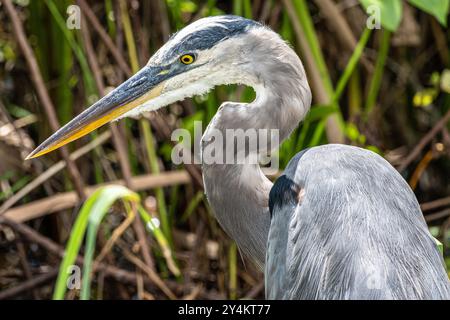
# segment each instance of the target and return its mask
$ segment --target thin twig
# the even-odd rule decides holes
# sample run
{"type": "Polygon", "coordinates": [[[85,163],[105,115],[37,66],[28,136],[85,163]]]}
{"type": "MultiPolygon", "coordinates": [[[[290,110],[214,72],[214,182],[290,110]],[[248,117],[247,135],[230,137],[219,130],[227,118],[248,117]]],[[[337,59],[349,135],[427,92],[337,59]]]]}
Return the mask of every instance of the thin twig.
{"type": "Polygon", "coordinates": [[[262,281],[255,286],[246,294],[244,299],[253,299],[260,294],[260,293],[264,288],[264,282],[262,281]]]}
{"type": "MultiPolygon", "coordinates": [[[[30,265],[28,261],[26,252],[25,247],[22,241],[21,242],[20,240],[16,242],[16,246],[18,251],[20,260],[25,276],[27,280],[31,280],[33,277],[31,270],[30,265]]],[[[38,293],[34,288],[32,291],[33,298],[36,300],[39,298],[38,293]]]]}
{"type": "MultiPolygon", "coordinates": [[[[100,66],[96,57],[92,43],[90,35],[86,27],[82,27],[82,34],[90,67],[94,76],[95,82],[100,96],[105,96],[105,86],[103,82],[100,66]]],[[[131,180],[131,168],[130,170],[128,155],[126,149],[124,140],[116,124],[114,123],[110,123],[110,127],[113,135],[113,139],[116,147],[123,176],[127,186],[132,189],[131,180]]]]}
{"type": "MultiPolygon", "coordinates": [[[[113,123],[110,123],[110,127],[113,135],[113,139],[117,150],[120,165],[125,184],[128,188],[133,189],[132,180],[131,168],[124,137],[119,130],[117,124],[113,123]]],[[[91,66],[98,91],[101,96],[105,96],[105,86],[102,77],[100,66],[94,51],[90,35],[87,28],[83,28],[82,33],[90,66],[91,66]]],[[[150,247],[147,240],[144,228],[140,219],[135,219],[133,222],[133,227],[141,245],[142,254],[147,264],[150,268],[154,269],[154,264],[150,254],[150,247]]]]}
{"type": "MultiPolygon", "coordinates": [[[[66,162],[62,160],[56,163],[22,188],[15,194],[5,201],[0,208],[0,216],[15,204],[32,191],[39,186],[47,181],[53,176],[60,171],[66,166],[66,162]]],[[[69,156],[72,161],[76,160],[92,150],[93,149],[107,141],[111,136],[111,131],[106,131],[100,135],[95,139],[86,145],[78,149],[72,153],[69,156]]]]}
{"type": "MultiPolygon", "coordinates": [[[[334,1],[330,0],[315,0],[315,1],[321,12],[325,17],[328,23],[329,23],[333,30],[339,30],[336,34],[337,38],[349,53],[352,53],[355,49],[357,45],[357,41],[350,27],[345,18],[334,1]]],[[[367,70],[367,71],[371,72],[373,70],[373,66],[371,62],[363,55],[361,58],[361,62],[367,70]]]]}
{"type": "Polygon", "coordinates": [[[3,300],[11,298],[23,292],[31,290],[51,280],[57,276],[58,271],[56,268],[44,274],[36,276],[35,277],[23,282],[20,284],[14,287],[6,289],[0,292],[0,300],[3,300]]]}
{"type": "Polygon", "coordinates": [[[411,178],[409,182],[409,186],[410,185],[412,190],[415,190],[420,179],[422,175],[426,169],[433,158],[433,151],[429,150],[421,160],[414,171],[411,178]]]}
{"type": "MultiPolygon", "coordinates": [[[[36,58],[30,45],[27,39],[20,19],[11,1],[12,0],[2,0],[7,13],[11,20],[13,29],[19,45],[23,53],[29,68],[32,80],[35,86],[39,98],[49,120],[49,123],[53,131],[59,130],[60,125],[56,113],[55,108],[51,100],[37,62],[36,58]]],[[[85,198],[82,178],[74,162],[70,160],[67,148],[63,147],[59,149],[64,160],[66,161],[72,183],[73,183],[80,199],[84,199],[85,198]]]]}
{"type": "Polygon", "coordinates": [[[177,298],[174,294],[166,285],[161,279],[156,272],[152,269],[146,264],[130,252],[124,244],[119,240],[118,245],[122,250],[124,257],[132,263],[134,264],[140,269],[147,274],[151,281],[155,283],[170,299],[174,300],[177,298]]]}
{"type": "MultiPolygon", "coordinates": [[[[78,204],[76,192],[65,192],[20,206],[10,209],[4,213],[4,216],[17,222],[23,222],[43,216],[52,213],[71,208],[78,204]]],[[[191,182],[189,175],[186,171],[173,171],[159,174],[160,175],[148,175],[136,176],[132,178],[132,182],[135,191],[148,190],[157,187],[186,184],[191,182]]],[[[93,193],[99,187],[111,184],[116,184],[123,185],[126,183],[122,180],[118,180],[103,184],[87,187],[85,190],[88,195],[93,193]]]]}
{"type": "Polygon", "coordinates": [[[131,210],[132,214],[128,215],[124,221],[114,230],[111,236],[103,247],[101,251],[98,255],[94,262],[94,267],[100,263],[103,259],[110,251],[115,243],[121,236],[131,224],[135,217],[135,215],[134,210],[131,210]]]}
{"type": "MultiPolygon", "coordinates": [[[[286,8],[286,11],[289,16],[293,26],[298,43],[299,44],[305,60],[305,68],[307,69],[310,82],[316,102],[322,105],[328,105],[333,101],[326,89],[321,76],[319,68],[318,68],[312,51],[305,36],[303,28],[299,22],[296,14],[294,6],[291,0],[283,0],[282,2],[286,8]]],[[[327,138],[330,143],[343,143],[345,139],[339,124],[339,121],[336,114],[332,114],[327,119],[326,123],[327,131],[326,129],[327,138]]]]}
{"type": "Polygon", "coordinates": [[[450,216],[450,209],[446,209],[432,214],[426,215],[425,218],[426,222],[429,222],[437,220],[445,217],[450,216]]]}
{"type": "MultiPolygon", "coordinates": [[[[9,226],[29,240],[39,245],[48,251],[56,255],[60,258],[64,257],[65,252],[64,248],[46,237],[40,234],[31,228],[24,224],[18,223],[4,217],[0,217],[0,223],[9,226]]],[[[105,272],[105,274],[114,278],[119,281],[121,281],[135,285],[136,283],[136,274],[116,267],[100,263],[97,270],[105,272]]],[[[179,287],[179,285],[169,280],[165,280],[165,285],[172,290],[179,287]]],[[[75,261],[79,264],[83,264],[84,260],[83,256],[79,255],[75,261]]],[[[144,282],[148,285],[152,285],[152,282],[144,278],[144,282]]],[[[0,297],[2,294],[0,291],[0,297]]]]}
{"type": "Polygon", "coordinates": [[[420,205],[423,212],[424,211],[433,210],[434,209],[446,206],[450,206],[450,196],[448,197],[446,197],[428,202],[424,203],[423,203],[420,205]]]}
{"type": "Polygon", "coordinates": [[[120,52],[114,44],[114,43],[107,33],[103,28],[101,24],[85,0],[77,0],[78,4],[88,20],[100,37],[109,50],[116,61],[118,65],[127,76],[131,76],[131,70],[126,61],[120,52]]]}
{"type": "Polygon", "coordinates": [[[433,127],[419,142],[410,153],[398,167],[397,169],[401,172],[407,168],[411,162],[415,160],[420,154],[422,150],[427,144],[431,142],[434,137],[438,134],[447,123],[450,119],[450,109],[446,113],[433,127]]]}

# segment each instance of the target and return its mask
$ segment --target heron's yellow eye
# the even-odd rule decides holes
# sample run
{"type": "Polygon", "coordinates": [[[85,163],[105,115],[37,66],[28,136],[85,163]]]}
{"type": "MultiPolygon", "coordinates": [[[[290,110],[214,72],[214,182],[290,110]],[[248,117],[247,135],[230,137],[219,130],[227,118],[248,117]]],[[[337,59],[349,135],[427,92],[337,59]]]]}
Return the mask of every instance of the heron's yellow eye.
{"type": "Polygon", "coordinates": [[[186,54],[182,56],[181,56],[180,60],[183,64],[187,65],[192,64],[195,60],[194,56],[190,54],[186,54]]]}

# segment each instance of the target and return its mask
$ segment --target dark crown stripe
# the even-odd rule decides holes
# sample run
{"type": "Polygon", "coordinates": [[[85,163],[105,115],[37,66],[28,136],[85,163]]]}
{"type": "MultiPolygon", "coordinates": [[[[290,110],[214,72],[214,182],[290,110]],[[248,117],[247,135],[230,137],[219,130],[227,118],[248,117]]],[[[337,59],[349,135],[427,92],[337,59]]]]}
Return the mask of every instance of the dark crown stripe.
{"type": "MultiPolygon", "coordinates": [[[[236,16],[228,15],[230,16],[218,16],[218,21],[211,20],[211,26],[189,34],[173,47],[168,58],[179,55],[183,53],[196,51],[199,50],[205,50],[211,48],[223,40],[245,33],[253,26],[261,26],[261,24],[255,21],[236,16]]],[[[171,38],[173,39],[176,35],[175,33],[171,38]]]]}

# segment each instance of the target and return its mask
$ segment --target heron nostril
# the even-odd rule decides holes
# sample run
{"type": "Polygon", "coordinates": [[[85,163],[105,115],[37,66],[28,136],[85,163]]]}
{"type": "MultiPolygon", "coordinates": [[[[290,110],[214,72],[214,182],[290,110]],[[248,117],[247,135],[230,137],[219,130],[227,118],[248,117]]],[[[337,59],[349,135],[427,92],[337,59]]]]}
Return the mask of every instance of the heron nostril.
{"type": "Polygon", "coordinates": [[[131,82],[129,86],[130,88],[134,88],[142,85],[147,81],[147,78],[146,77],[143,77],[139,78],[131,82]]]}

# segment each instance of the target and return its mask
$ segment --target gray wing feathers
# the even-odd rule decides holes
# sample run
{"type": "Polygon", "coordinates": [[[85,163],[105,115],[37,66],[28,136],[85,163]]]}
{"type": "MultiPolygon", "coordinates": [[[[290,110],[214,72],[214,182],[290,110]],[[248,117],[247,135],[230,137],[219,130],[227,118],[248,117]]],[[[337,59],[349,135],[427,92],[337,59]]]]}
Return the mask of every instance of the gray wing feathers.
{"type": "Polygon", "coordinates": [[[359,148],[341,145],[328,145],[313,148],[291,160],[281,180],[276,182],[271,193],[271,203],[272,215],[266,260],[266,293],[268,298],[291,299],[450,299],[450,283],[444,268],[442,258],[428,230],[415,195],[401,176],[389,163],[375,153],[359,148]],[[303,189],[304,194],[300,199],[294,194],[303,189]],[[290,191],[291,197],[285,198],[290,191]]]}

